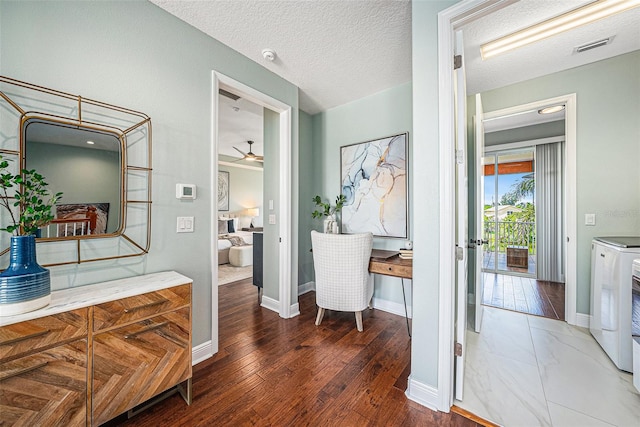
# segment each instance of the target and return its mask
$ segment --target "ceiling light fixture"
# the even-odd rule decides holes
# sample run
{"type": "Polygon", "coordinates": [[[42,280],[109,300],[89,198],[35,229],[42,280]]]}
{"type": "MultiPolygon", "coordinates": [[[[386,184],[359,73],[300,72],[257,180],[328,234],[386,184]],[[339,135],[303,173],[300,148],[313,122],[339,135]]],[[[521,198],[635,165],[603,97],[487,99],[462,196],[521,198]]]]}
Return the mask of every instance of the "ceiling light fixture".
{"type": "Polygon", "coordinates": [[[481,53],[483,60],[524,46],[595,21],[640,6],[640,0],[599,0],[576,9],[518,31],[509,35],[505,36],[481,46],[481,53]]]}
{"type": "Polygon", "coordinates": [[[538,114],[550,114],[555,113],[561,111],[565,109],[565,105],[556,105],[554,106],[546,107],[542,109],[538,110],[538,114]]]}
{"type": "Polygon", "coordinates": [[[89,140],[85,142],[90,145],[94,145],[95,143],[93,141],[89,140]]]}
{"type": "Polygon", "coordinates": [[[265,59],[272,62],[273,61],[275,60],[277,55],[273,49],[272,49],[267,48],[262,50],[262,54],[264,58],[265,59]]]}

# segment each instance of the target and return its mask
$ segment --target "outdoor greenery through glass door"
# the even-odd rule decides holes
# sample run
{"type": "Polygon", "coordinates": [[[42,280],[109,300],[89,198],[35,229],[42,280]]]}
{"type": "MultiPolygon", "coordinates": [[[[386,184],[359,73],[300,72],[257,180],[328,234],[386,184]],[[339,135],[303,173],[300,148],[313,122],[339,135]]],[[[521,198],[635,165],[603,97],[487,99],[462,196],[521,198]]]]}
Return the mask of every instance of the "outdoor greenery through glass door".
{"type": "Polygon", "coordinates": [[[534,148],[529,148],[524,150],[512,151],[497,151],[483,156],[485,198],[483,239],[488,242],[484,247],[483,270],[492,272],[517,274],[535,277],[536,269],[535,185],[534,148]]]}

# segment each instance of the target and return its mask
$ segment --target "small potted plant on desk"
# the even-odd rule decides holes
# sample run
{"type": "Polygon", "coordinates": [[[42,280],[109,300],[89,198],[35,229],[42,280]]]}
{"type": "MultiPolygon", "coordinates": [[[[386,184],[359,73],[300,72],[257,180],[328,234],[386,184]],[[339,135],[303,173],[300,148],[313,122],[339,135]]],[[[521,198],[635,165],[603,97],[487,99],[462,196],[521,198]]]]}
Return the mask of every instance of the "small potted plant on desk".
{"type": "Polygon", "coordinates": [[[346,201],[346,197],[341,193],[336,199],[335,206],[332,207],[329,202],[324,203],[319,195],[316,196],[312,199],[316,206],[316,210],[312,214],[313,219],[319,219],[323,217],[328,217],[324,220],[323,227],[323,233],[339,233],[338,225],[336,217],[336,214],[340,212],[346,201]]]}
{"type": "Polygon", "coordinates": [[[0,230],[11,233],[10,256],[10,266],[0,274],[0,316],[15,315],[35,310],[50,304],[50,271],[37,264],[35,238],[40,228],[50,223],[54,219],[52,208],[61,197],[63,193],[50,194],[43,176],[32,170],[23,169],[20,174],[14,175],[8,170],[9,162],[0,155],[0,205],[7,210],[11,223],[0,230]]]}

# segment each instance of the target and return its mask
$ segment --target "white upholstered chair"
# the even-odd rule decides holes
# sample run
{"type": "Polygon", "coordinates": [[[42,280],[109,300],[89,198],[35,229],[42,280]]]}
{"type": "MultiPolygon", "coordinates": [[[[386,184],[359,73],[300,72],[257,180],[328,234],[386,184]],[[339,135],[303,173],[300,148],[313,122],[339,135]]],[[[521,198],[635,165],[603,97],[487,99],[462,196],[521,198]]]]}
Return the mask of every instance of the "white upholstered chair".
{"type": "Polygon", "coordinates": [[[326,309],[331,310],[349,312],[355,312],[356,322],[358,331],[362,331],[362,313],[370,304],[373,294],[373,276],[368,270],[372,247],[373,237],[371,233],[351,234],[328,234],[311,231],[315,275],[316,295],[316,302],[319,307],[315,325],[320,325],[326,309]]]}

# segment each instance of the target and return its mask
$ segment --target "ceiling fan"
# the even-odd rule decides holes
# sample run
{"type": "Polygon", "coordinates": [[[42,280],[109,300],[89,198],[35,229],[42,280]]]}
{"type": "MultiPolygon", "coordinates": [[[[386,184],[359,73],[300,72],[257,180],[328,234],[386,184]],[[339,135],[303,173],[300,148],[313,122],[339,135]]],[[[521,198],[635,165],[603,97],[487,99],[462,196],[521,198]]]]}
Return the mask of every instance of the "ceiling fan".
{"type": "Polygon", "coordinates": [[[265,157],[256,155],[251,151],[251,147],[254,142],[255,141],[246,141],[249,145],[249,149],[248,153],[245,153],[239,149],[234,146],[233,148],[241,154],[244,156],[239,160],[252,161],[256,161],[263,162],[265,157]]]}

